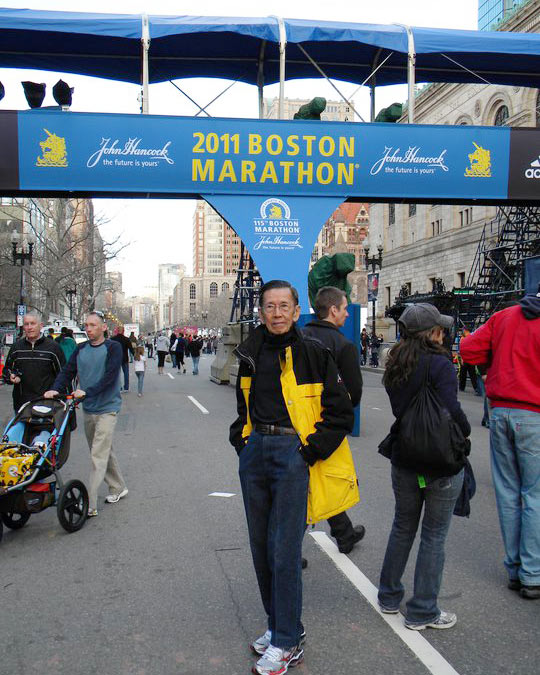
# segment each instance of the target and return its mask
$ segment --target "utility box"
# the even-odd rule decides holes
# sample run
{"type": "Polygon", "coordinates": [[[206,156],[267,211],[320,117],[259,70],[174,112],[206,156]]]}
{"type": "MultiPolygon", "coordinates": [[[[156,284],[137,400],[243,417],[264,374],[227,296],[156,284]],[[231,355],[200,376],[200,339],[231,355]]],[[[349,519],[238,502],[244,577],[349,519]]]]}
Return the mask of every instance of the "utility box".
{"type": "Polygon", "coordinates": [[[234,349],[241,343],[241,324],[234,324],[223,327],[222,332],[222,337],[218,343],[218,347],[216,355],[210,367],[210,380],[218,384],[228,384],[231,379],[231,367],[236,365],[237,360],[233,353],[234,349]]]}

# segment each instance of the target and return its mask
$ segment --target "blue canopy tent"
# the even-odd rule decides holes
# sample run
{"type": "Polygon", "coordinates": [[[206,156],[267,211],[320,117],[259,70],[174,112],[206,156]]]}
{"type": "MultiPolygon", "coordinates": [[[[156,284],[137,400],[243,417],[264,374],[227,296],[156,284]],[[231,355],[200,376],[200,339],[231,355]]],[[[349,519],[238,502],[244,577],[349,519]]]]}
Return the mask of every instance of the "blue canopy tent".
{"type": "Polygon", "coordinates": [[[279,82],[282,101],[284,78],[290,79],[322,76],[371,86],[404,83],[409,85],[409,122],[414,120],[414,82],[472,82],[540,87],[540,34],[530,34],[421,28],[393,25],[377,25],[267,17],[263,18],[131,15],[0,9],[0,67],[31,68],[68,72],[141,83],[143,88],[143,111],[148,111],[148,84],[172,79],[204,76],[238,80],[258,85],[261,104],[263,85],[279,82]]]}

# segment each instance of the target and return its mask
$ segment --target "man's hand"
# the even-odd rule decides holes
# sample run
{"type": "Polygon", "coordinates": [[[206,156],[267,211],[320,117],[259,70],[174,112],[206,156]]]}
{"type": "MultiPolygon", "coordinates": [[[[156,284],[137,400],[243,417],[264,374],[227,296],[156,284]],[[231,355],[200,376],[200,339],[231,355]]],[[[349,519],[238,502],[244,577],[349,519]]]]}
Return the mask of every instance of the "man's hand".
{"type": "Polygon", "coordinates": [[[55,390],[47,390],[43,395],[43,397],[47,399],[51,399],[59,395],[59,392],[55,390]]]}
{"type": "Polygon", "coordinates": [[[78,399],[83,398],[86,396],[86,392],[84,390],[78,389],[73,392],[73,394],[74,398],[78,399]]]}
{"type": "Polygon", "coordinates": [[[10,382],[14,384],[18,384],[21,382],[21,378],[20,377],[13,374],[10,374],[10,382]]]}

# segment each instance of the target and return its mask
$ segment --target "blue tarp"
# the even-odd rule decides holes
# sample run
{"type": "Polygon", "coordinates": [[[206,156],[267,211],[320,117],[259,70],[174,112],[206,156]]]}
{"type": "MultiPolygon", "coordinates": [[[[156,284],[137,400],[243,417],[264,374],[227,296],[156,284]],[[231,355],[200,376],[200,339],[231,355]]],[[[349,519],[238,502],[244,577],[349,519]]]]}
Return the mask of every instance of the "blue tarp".
{"type": "MultiPolygon", "coordinates": [[[[76,73],[140,83],[142,20],[141,15],[103,14],[26,10],[0,9],[0,67],[29,68],[76,73]]],[[[264,85],[279,81],[279,26],[276,18],[172,16],[150,16],[150,82],[189,77],[221,77],[256,84],[261,60],[264,85]]],[[[376,85],[403,83],[407,81],[407,32],[404,26],[284,19],[287,41],[286,79],[319,77],[319,73],[296,45],[301,45],[331,78],[360,83],[391,53],[390,59],[377,72],[376,85]]],[[[491,83],[540,87],[540,34],[413,28],[416,56],[416,82],[482,82],[479,78],[460,66],[477,73],[491,83]]]]}

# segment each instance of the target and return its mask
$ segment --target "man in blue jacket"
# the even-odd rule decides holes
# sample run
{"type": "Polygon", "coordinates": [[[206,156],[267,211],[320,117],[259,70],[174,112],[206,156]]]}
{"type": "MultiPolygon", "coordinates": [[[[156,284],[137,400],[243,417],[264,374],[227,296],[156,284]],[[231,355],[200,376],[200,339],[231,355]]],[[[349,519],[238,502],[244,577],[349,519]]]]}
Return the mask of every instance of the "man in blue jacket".
{"type": "Polygon", "coordinates": [[[90,450],[92,464],[89,487],[89,508],[88,517],[97,516],[97,491],[103,479],[107,483],[110,492],[105,501],[114,504],[129,493],[119,468],[112,446],[112,441],[118,413],[121,406],[120,381],[120,371],[122,364],[122,348],[118,343],[104,337],[107,326],[101,312],[92,312],[86,317],[85,328],[89,340],[78,345],[64,369],[57,376],[52,389],[45,393],[46,398],[66,393],[75,376],[79,376],[80,388],[73,393],[76,398],[85,397],[83,404],[85,431],[90,450]]]}

